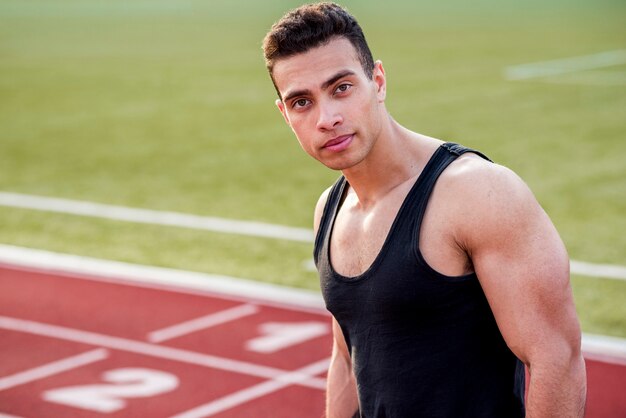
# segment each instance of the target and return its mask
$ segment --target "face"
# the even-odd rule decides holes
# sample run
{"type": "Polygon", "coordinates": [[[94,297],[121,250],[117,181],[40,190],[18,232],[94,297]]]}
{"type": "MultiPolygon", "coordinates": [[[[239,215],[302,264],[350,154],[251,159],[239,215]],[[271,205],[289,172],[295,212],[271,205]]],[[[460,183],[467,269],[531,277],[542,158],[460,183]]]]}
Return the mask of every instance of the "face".
{"type": "Polygon", "coordinates": [[[384,71],[380,62],[376,63],[373,78],[369,78],[364,72],[355,49],[346,38],[336,38],[327,44],[276,62],[273,69],[273,77],[282,99],[277,101],[277,105],[287,123],[291,127],[302,147],[307,153],[328,167],[337,170],[344,170],[354,167],[366,159],[380,134],[384,115],[385,81],[384,71]]]}

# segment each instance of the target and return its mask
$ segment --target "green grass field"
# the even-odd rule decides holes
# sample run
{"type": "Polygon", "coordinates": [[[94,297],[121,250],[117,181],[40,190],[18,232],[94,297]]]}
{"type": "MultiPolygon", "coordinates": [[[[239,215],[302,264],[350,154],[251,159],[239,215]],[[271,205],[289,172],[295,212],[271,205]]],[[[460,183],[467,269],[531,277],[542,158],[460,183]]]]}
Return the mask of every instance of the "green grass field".
{"type": "MultiPolygon", "coordinates": [[[[299,2],[152,0],[78,1],[4,0],[0,10],[0,190],[243,220],[252,220],[309,228],[317,195],[339,175],[323,168],[303,153],[274,106],[275,93],[264,68],[260,46],[263,35],[282,13],[299,2]]],[[[503,76],[509,66],[626,49],[626,3],[618,0],[505,1],[352,1],[343,2],[362,23],[375,57],[383,60],[389,80],[387,106],[399,123],[419,132],[478,148],[498,162],[512,168],[526,180],[559,229],[573,260],[626,265],[626,167],[623,160],[626,130],[626,63],[513,82],[503,76]]],[[[0,206],[0,243],[140,263],[231,275],[313,289],[317,288],[316,274],[303,267],[312,256],[309,244],[110,221],[0,206]]],[[[626,337],[626,282],[573,276],[572,283],[584,331],[626,337]]]]}

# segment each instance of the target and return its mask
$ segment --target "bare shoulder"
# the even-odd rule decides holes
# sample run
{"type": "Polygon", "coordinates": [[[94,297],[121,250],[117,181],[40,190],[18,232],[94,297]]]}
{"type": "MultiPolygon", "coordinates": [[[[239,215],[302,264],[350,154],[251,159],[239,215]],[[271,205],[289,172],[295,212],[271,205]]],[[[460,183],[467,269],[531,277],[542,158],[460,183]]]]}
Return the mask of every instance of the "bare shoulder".
{"type": "Polygon", "coordinates": [[[501,275],[488,275],[486,270],[497,270],[501,265],[510,270],[516,268],[525,271],[543,269],[542,274],[536,271],[534,277],[543,277],[546,272],[550,271],[549,276],[566,280],[568,261],[566,250],[552,222],[524,181],[510,169],[472,156],[463,156],[453,163],[442,175],[441,192],[453,206],[457,214],[454,221],[455,239],[471,258],[477,271],[483,271],[484,280],[501,275]]]}
{"type": "Polygon", "coordinates": [[[443,209],[452,221],[451,227],[455,241],[476,262],[475,258],[481,250],[489,248],[500,251],[510,248],[519,250],[533,240],[553,243],[560,246],[560,238],[548,216],[540,205],[530,189],[518,175],[508,168],[485,160],[473,154],[466,154],[457,159],[443,172],[433,195],[438,199],[438,207],[443,209]]]}
{"type": "Polygon", "coordinates": [[[324,191],[320,196],[315,207],[314,214],[314,233],[317,234],[325,206],[332,186],[324,191]]]}
{"type": "Polygon", "coordinates": [[[474,154],[465,154],[452,163],[442,174],[439,180],[438,193],[457,211],[462,215],[465,224],[479,222],[482,227],[487,227],[490,222],[485,222],[490,219],[496,222],[500,220],[524,220],[518,217],[524,213],[541,210],[532,192],[523,180],[514,172],[508,168],[488,161],[474,154]]]}
{"type": "Polygon", "coordinates": [[[454,193],[462,192],[465,190],[467,194],[480,192],[482,189],[487,193],[495,193],[499,191],[506,191],[510,190],[522,192],[524,191],[529,192],[528,187],[518,175],[507,167],[488,161],[475,154],[464,154],[456,160],[442,173],[440,181],[448,188],[452,188],[454,193]]]}

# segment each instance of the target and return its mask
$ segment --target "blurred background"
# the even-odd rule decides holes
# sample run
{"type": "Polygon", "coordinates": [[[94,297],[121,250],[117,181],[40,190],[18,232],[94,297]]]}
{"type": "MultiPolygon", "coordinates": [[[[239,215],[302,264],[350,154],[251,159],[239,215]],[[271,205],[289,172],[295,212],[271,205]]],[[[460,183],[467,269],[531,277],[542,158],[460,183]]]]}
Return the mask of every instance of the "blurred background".
{"type": "MultiPolygon", "coordinates": [[[[18,207],[15,196],[47,197],[311,229],[313,207],[320,193],[339,176],[307,157],[274,107],[275,92],[264,67],[260,42],[269,28],[285,11],[302,3],[294,1],[94,0],[3,0],[0,4],[0,195],[0,243],[100,258],[234,276],[317,290],[317,275],[311,268],[312,242],[130,222],[18,207]]],[[[376,59],[382,59],[388,75],[388,108],[398,122],[417,132],[477,148],[525,179],[558,228],[573,260],[626,266],[626,24],[626,4],[623,0],[477,1],[346,1],[342,2],[360,21],[376,59]]],[[[626,337],[626,281],[574,273],[571,279],[584,332],[626,337]]]]}

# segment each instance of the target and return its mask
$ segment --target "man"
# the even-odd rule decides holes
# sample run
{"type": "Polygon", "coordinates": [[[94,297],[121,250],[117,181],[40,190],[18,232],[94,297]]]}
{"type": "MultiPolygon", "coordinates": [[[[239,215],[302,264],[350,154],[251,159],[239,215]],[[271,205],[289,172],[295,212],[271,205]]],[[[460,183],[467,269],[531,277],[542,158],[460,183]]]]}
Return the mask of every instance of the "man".
{"type": "Polygon", "coordinates": [[[580,333],[569,282],[568,257],[556,230],[525,184],[512,172],[487,160],[482,154],[407,130],[390,117],[385,107],[386,75],[381,61],[374,62],[362,32],[354,18],[338,5],[323,2],[291,11],[273,26],[263,42],[266,64],[279,96],[277,106],[306,152],[326,166],[344,174],[334,186],[322,194],[315,211],[315,258],[327,307],[333,315],[334,347],[328,377],[327,418],[361,417],[582,417],[585,397],[585,369],[580,349],[580,333]],[[528,367],[530,379],[524,403],[524,365],[528,367]]]}

